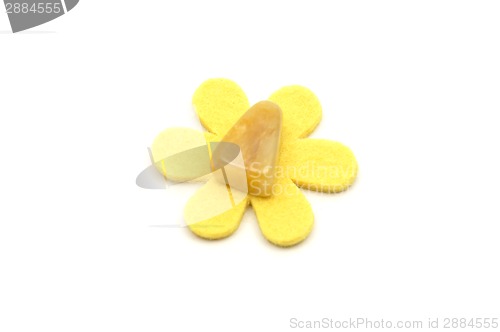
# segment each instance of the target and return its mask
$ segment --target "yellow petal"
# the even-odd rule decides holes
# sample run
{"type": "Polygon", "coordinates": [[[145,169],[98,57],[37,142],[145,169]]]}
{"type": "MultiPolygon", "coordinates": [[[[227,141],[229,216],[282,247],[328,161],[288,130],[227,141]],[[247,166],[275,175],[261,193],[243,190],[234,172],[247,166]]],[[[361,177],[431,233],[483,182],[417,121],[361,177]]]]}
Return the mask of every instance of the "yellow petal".
{"type": "Polygon", "coordinates": [[[207,132],[205,132],[204,135],[207,142],[220,142],[222,138],[222,135],[218,135],[213,133],[207,132]]]}
{"type": "MultiPolygon", "coordinates": [[[[195,180],[192,175],[194,173],[202,173],[207,174],[211,172],[207,145],[204,133],[199,131],[187,128],[169,128],[160,133],[154,140],[151,146],[151,151],[154,163],[159,172],[163,174],[168,180],[177,181],[179,182],[184,181],[195,180]],[[185,164],[189,165],[186,169],[185,164]]],[[[197,180],[207,180],[207,177],[201,177],[197,180]]]]}
{"type": "Polygon", "coordinates": [[[214,240],[224,238],[232,234],[239,226],[243,215],[248,203],[248,199],[246,194],[235,190],[231,190],[225,185],[223,180],[217,179],[217,176],[223,176],[216,172],[213,177],[199,190],[195,194],[188,202],[184,211],[184,217],[187,224],[191,231],[202,238],[214,240]]]}
{"type": "Polygon", "coordinates": [[[358,165],[355,156],[349,148],[341,143],[322,139],[299,139],[288,143],[287,145],[283,147],[280,162],[280,176],[285,177],[289,177],[298,185],[306,189],[325,192],[339,192],[347,189],[355,181],[358,170],[358,165]]]}
{"type": "Polygon", "coordinates": [[[302,241],[308,236],[312,229],[314,221],[313,213],[310,204],[302,193],[294,183],[288,179],[280,179],[273,185],[273,196],[267,198],[259,197],[251,197],[251,204],[255,211],[258,220],[259,226],[265,238],[273,244],[284,247],[292,246],[302,241]]]}
{"type": "Polygon", "coordinates": [[[249,103],[245,94],[241,88],[235,82],[225,79],[209,79],[201,84],[195,92],[192,101],[195,110],[198,115],[203,126],[213,133],[224,135],[249,107],[249,103]]]}
{"type": "Polygon", "coordinates": [[[270,96],[269,100],[274,102],[279,105],[283,113],[283,131],[282,136],[284,140],[295,138],[302,138],[307,136],[314,130],[321,120],[322,114],[321,104],[313,92],[306,88],[298,85],[294,85],[281,88],[270,96]]]}

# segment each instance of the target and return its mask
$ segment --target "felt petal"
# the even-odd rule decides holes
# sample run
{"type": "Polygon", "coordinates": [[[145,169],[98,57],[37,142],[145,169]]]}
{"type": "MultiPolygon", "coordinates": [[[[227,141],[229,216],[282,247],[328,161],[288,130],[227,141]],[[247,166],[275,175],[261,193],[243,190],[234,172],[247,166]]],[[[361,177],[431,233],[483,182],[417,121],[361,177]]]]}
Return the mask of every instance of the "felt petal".
{"type": "Polygon", "coordinates": [[[151,151],[154,164],[158,171],[162,174],[169,180],[179,182],[195,180],[207,181],[206,176],[196,178],[196,175],[205,175],[211,173],[209,152],[204,133],[199,131],[187,128],[169,128],[160,133],[154,140],[151,146],[151,151]]]}
{"type": "Polygon", "coordinates": [[[338,142],[321,139],[300,139],[288,143],[283,147],[277,176],[285,177],[289,177],[299,186],[310,190],[326,192],[339,192],[347,189],[355,181],[358,170],[358,165],[355,157],[352,151],[346,146],[338,142]]]}
{"type": "Polygon", "coordinates": [[[220,142],[222,139],[222,135],[220,135],[208,132],[205,132],[204,134],[207,142],[220,142]]]}
{"type": "Polygon", "coordinates": [[[273,196],[267,198],[259,197],[251,197],[251,204],[255,211],[258,221],[259,226],[265,238],[273,244],[284,247],[292,246],[304,240],[312,230],[314,218],[311,206],[303,194],[295,184],[289,179],[282,179],[277,180],[273,187],[273,196]]]}
{"type": "Polygon", "coordinates": [[[281,88],[270,96],[269,100],[279,105],[283,113],[283,131],[282,136],[284,140],[292,138],[302,138],[307,136],[314,130],[321,120],[322,114],[322,110],[320,102],[313,92],[306,88],[298,85],[294,85],[281,88]]]}
{"type": "Polygon", "coordinates": [[[209,181],[189,199],[184,211],[184,217],[187,224],[191,231],[202,238],[214,240],[224,238],[236,231],[239,226],[245,210],[248,205],[248,198],[246,193],[228,189],[229,187],[224,184],[223,180],[216,178],[223,176],[217,171],[209,181]]]}
{"type": "Polygon", "coordinates": [[[249,107],[249,102],[244,92],[237,84],[230,80],[220,79],[210,79],[202,83],[194,93],[192,101],[195,110],[198,115],[203,126],[211,132],[221,135],[226,133],[231,127],[249,107]]]}

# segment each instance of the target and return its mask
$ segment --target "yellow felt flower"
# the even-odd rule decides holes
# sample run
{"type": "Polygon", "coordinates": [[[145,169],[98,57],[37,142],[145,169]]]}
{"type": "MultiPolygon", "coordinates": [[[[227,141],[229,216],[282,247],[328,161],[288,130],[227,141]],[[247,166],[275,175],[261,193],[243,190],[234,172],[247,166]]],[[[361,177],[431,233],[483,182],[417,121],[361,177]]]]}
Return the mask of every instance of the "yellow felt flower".
{"type": "MultiPolygon", "coordinates": [[[[197,219],[194,223],[188,223],[189,228],[197,235],[206,239],[220,239],[231,235],[238,227],[247,206],[251,205],[255,211],[259,226],[265,238],[275,245],[286,247],[294,245],[305,239],[312,230],[314,218],[311,206],[298,187],[327,193],[345,191],[355,180],[358,168],[356,160],[351,150],[340,143],[322,139],[310,139],[306,138],[320,122],[322,114],[320,102],[310,90],[301,86],[294,85],[281,88],[267,98],[281,107],[283,114],[281,145],[277,169],[281,174],[276,175],[276,184],[280,188],[270,197],[256,197],[241,193],[236,198],[234,192],[230,199],[230,208],[221,209],[219,214],[205,219],[199,217],[208,208],[221,203],[223,195],[228,196],[224,186],[217,185],[218,181],[211,179],[189,200],[185,208],[185,216],[186,220],[197,219]]],[[[209,79],[200,85],[193,95],[193,104],[202,124],[209,131],[204,133],[184,128],[167,129],[156,138],[152,146],[152,153],[155,161],[186,149],[221,140],[226,133],[251,105],[242,89],[235,83],[226,79],[209,79]]]]}

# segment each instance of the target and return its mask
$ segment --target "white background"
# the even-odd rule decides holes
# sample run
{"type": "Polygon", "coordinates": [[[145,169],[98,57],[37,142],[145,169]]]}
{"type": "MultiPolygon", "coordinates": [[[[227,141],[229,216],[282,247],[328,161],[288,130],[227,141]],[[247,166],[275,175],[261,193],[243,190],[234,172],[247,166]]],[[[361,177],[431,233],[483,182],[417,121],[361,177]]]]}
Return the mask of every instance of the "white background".
{"type": "Polygon", "coordinates": [[[7,16],[0,13],[0,331],[288,331],[292,316],[302,320],[365,318],[395,320],[455,317],[500,317],[499,169],[500,3],[496,1],[268,1],[264,3],[227,1],[83,1],[65,16],[24,33],[10,34],[7,16]],[[287,84],[301,84],[313,90],[323,103],[323,120],[312,137],[335,139],[353,148],[361,167],[358,179],[351,191],[336,195],[306,194],[315,212],[315,230],[305,242],[288,250],[274,247],[263,238],[250,208],[238,231],[228,239],[211,243],[197,238],[186,229],[150,227],[180,220],[184,204],[197,185],[176,186],[172,191],[144,190],[135,186],[135,177],[149,162],[146,148],[163,128],[178,126],[202,129],[191,107],[191,95],[201,82],[210,77],[227,77],[241,84],[253,103],[266,98],[275,90],[287,84]]]}

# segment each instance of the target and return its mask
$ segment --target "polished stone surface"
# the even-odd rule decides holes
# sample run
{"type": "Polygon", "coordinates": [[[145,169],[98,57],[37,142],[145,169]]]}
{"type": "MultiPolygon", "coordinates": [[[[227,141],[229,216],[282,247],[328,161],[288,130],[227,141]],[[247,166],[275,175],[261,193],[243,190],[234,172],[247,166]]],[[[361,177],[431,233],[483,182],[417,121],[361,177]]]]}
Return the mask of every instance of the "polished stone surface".
{"type": "Polygon", "coordinates": [[[222,142],[229,142],[237,144],[240,147],[242,155],[242,162],[233,162],[227,157],[230,153],[226,151],[223,145],[219,146],[213,151],[212,158],[214,167],[219,168],[223,167],[226,174],[226,184],[230,178],[229,185],[239,190],[247,190],[250,195],[265,197],[272,195],[272,188],[275,178],[275,167],[279,157],[280,141],[282,122],[282,112],[278,105],[269,101],[261,101],[249,108],[227,133],[222,140],[222,142]],[[240,177],[246,173],[246,180],[240,177]],[[241,172],[241,168],[245,169],[244,173],[241,172]],[[246,186],[241,184],[246,182],[246,186]]]}

